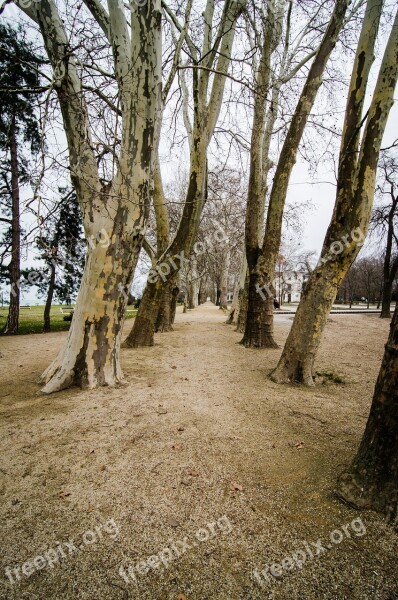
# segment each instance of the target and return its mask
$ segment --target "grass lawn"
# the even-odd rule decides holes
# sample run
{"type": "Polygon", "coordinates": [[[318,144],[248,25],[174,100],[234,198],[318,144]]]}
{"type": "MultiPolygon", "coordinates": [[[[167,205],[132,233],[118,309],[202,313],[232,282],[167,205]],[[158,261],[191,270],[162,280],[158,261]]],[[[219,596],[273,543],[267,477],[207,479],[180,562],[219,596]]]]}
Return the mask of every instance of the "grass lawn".
{"type": "MultiPolygon", "coordinates": [[[[19,334],[42,333],[43,327],[44,304],[38,306],[31,306],[31,309],[23,308],[20,309],[20,313],[19,334]]],[[[61,305],[53,305],[51,309],[51,331],[67,331],[70,326],[70,321],[64,321],[67,312],[62,313],[60,309],[61,305]]],[[[0,308],[0,333],[6,322],[8,311],[8,307],[0,308]]],[[[138,311],[129,306],[126,318],[131,318],[135,316],[138,311]]],[[[74,304],[72,306],[68,308],[74,308],[74,304]]],[[[61,307],[64,309],[67,307],[61,307]]]]}

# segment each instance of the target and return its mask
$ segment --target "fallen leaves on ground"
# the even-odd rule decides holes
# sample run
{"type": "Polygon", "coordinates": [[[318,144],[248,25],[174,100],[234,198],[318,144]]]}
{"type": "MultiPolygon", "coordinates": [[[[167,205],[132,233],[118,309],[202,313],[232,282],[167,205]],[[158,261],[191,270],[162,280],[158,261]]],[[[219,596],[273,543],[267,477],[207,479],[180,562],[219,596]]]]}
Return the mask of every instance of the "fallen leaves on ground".
{"type": "Polygon", "coordinates": [[[237,491],[243,491],[243,486],[237,483],[232,483],[230,487],[232,490],[237,491]]]}

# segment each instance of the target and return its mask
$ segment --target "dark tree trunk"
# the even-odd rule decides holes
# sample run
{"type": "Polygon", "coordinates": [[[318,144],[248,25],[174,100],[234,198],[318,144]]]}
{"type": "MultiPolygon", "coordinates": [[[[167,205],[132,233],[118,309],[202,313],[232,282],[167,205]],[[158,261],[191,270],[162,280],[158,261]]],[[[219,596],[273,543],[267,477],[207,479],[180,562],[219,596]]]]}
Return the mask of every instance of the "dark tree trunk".
{"type": "Polygon", "coordinates": [[[258,278],[257,273],[251,273],[249,277],[248,305],[244,335],[241,342],[245,347],[256,348],[279,348],[273,338],[273,296],[270,295],[259,289],[258,278]]]}
{"type": "Polygon", "coordinates": [[[155,327],[155,332],[164,332],[173,331],[171,320],[171,313],[172,291],[173,282],[168,282],[163,287],[160,296],[159,304],[159,308],[156,320],[155,327]]]}
{"type": "Polygon", "coordinates": [[[44,321],[43,332],[49,332],[51,328],[50,315],[51,308],[55,286],[55,279],[56,271],[54,262],[52,260],[50,268],[51,269],[50,274],[50,278],[45,308],[44,311],[44,321]]]}
{"type": "Polygon", "coordinates": [[[390,318],[391,316],[390,308],[392,296],[393,285],[396,275],[398,267],[398,256],[396,256],[391,266],[393,223],[389,224],[389,228],[386,251],[383,268],[383,280],[382,303],[381,318],[390,318]]]}
{"type": "Polygon", "coordinates": [[[171,325],[174,323],[176,314],[177,303],[177,299],[180,291],[178,286],[174,286],[172,289],[171,293],[170,312],[170,321],[171,325]]]}
{"type": "Polygon", "coordinates": [[[12,199],[12,209],[11,222],[12,234],[10,272],[10,282],[11,288],[9,310],[7,322],[4,328],[4,333],[11,334],[17,334],[19,326],[20,288],[20,204],[19,181],[18,152],[16,124],[16,118],[13,114],[9,132],[10,138],[11,185],[12,199]]]}
{"type": "Polygon", "coordinates": [[[373,509],[384,513],[390,522],[397,524],[398,489],[398,304],[392,320],[389,337],[386,345],[382,364],[376,384],[370,413],[364,434],[356,456],[349,470],[340,476],[337,487],[337,495],[346,502],[354,507],[373,509]]]}
{"type": "Polygon", "coordinates": [[[216,306],[220,306],[221,293],[221,289],[217,288],[216,295],[216,306]]]}
{"type": "Polygon", "coordinates": [[[388,279],[383,282],[382,306],[380,317],[383,318],[391,318],[391,313],[390,309],[392,293],[393,282],[388,279]]]}
{"type": "Polygon", "coordinates": [[[155,321],[159,306],[160,292],[159,288],[154,284],[147,282],[140,305],[131,330],[125,341],[123,342],[122,347],[132,348],[154,346],[154,337],[155,321]]]}

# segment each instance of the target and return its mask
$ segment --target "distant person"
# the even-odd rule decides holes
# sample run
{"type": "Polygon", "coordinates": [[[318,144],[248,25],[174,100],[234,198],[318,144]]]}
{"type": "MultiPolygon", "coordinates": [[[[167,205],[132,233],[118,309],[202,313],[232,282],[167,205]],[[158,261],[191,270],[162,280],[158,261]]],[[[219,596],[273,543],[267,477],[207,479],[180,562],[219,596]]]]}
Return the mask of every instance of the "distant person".
{"type": "Polygon", "coordinates": [[[280,304],[278,300],[275,298],[274,297],[273,303],[274,309],[278,309],[280,308],[280,304]]]}
{"type": "Polygon", "coordinates": [[[66,305],[69,306],[71,305],[71,300],[70,296],[67,296],[66,299],[66,305]]]}

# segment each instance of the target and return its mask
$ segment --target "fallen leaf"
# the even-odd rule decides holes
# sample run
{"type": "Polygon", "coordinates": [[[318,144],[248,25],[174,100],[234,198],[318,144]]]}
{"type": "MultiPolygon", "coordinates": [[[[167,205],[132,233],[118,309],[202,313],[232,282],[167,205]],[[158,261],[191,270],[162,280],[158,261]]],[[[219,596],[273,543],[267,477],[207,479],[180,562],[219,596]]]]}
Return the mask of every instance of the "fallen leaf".
{"type": "Polygon", "coordinates": [[[200,473],[196,471],[192,470],[188,472],[188,476],[189,475],[193,477],[197,477],[200,476],[200,473]]]}
{"type": "Polygon", "coordinates": [[[167,521],[170,526],[173,527],[177,527],[179,526],[179,522],[173,517],[169,517],[167,521]]]}
{"type": "Polygon", "coordinates": [[[243,486],[239,484],[235,483],[232,483],[230,487],[232,490],[237,491],[243,491],[243,486]]]}
{"type": "Polygon", "coordinates": [[[99,468],[100,471],[102,471],[106,470],[106,466],[105,465],[101,465],[99,468]]]}
{"type": "Polygon", "coordinates": [[[179,427],[178,430],[180,432],[184,431],[184,428],[183,427],[179,427]]]}
{"type": "Polygon", "coordinates": [[[61,497],[67,497],[71,495],[71,493],[69,492],[60,492],[59,495],[61,497]]]}
{"type": "Polygon", "coordinates": [[[178,367],[176,366],[171,366],[172,369],[176,369],[178,367]]]}
{"type": "Polygon", "coordinates": [[[94,507],[89,506],[87,510],[87,512],[93,512],[95,510],[94,507]]]}
{"type": "Polygon", "coordinates": [[[158,407],[157,412],[159,414],[165,414],[169,411],[163,407],[158,407]]]}
{"type": "Polygon", "coordinates": [[[304,446],[304,442],[299,442],[295,444],[295,447],[298,449],[302,449],[304,446]]]}
{"type": "Polygon", "coordinates": [[[178,594],[177,599],[178,600],[187,600],[187,599],[186,595],[181,593],[182,594],[178,594]]]}
{"type": "Polygon", "coordinates": [[[91,449],[89,452],[89,454],[91,454],[95,452],[95,449],[91,449]]]}
{"type": "Polygon", "coordinates": [[[172,449],[178,450],[182,450],[183,448],[184,447],[180,444],[173,444],[172,447],[172,449]]]}

